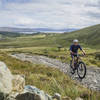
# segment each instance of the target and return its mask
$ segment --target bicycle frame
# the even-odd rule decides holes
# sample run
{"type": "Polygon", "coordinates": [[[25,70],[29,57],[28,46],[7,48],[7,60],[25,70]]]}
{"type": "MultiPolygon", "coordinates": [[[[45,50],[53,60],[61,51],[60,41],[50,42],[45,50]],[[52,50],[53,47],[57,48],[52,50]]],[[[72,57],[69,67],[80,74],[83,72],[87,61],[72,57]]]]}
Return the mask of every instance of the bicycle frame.
{"type": "Polygon", "coordinates": [[[76,63],[76,66],[79,62],[80,60],[81,62],[81,58],[79,54],[77,57],[74,57],[74,63],[76,63]],[[75,58],[76,58],[76,59],[75,60],[75,58]]]}

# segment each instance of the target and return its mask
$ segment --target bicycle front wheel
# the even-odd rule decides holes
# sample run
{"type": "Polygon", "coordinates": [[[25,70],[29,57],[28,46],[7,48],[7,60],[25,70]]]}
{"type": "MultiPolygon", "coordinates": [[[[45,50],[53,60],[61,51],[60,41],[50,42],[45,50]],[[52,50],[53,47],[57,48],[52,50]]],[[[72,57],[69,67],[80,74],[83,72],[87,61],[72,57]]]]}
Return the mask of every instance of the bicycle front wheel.
{"type": "Polygon", "coordinates": [[[85,78],[86,74],[86,66],[84,62],[79,62],[78,68],[77,69],[77,73],[80,79],[81,79],[85,78]]]}

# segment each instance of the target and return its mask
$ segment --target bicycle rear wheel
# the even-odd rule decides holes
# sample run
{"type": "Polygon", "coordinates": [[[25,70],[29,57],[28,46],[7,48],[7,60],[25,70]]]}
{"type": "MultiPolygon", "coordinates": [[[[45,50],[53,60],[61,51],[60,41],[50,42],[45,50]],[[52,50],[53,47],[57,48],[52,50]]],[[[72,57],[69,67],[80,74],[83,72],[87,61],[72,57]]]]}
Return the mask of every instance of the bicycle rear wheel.
{"type": "Polygon", "coordinates": [[[85,78],[86,74],[86,66],[84,62],[79,62],[78,68],[77,69],[77,73],[80,79],[81,79],[85,78]]]}

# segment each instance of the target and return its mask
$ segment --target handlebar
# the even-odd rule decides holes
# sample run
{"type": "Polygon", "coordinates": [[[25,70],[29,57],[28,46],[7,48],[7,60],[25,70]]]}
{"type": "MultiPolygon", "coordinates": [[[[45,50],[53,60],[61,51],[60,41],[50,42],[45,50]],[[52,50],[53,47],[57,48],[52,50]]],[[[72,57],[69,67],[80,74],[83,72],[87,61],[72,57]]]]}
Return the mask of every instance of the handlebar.
{"type": "Polygon", "coordinates": [[[80,54],[74,53],[74,55],[76,55],[78,57],[83,57],[87,55],[85,54],[80,54]]]}
{"type": "Polygon", "coordinates": [[[82,57],[86,56],[87,55],[80,54],[77,56],[82,57]]]}

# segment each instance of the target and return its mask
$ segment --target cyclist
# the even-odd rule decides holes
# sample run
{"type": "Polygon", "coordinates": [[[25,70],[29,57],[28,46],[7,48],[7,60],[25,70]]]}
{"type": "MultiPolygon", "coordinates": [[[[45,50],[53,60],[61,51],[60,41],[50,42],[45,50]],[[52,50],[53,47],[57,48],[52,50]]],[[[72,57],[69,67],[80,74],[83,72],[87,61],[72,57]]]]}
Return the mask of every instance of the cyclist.
{"type": "Polygon", "coordinates": [[[70,47],[70,52],[72,59],[72,66],[74,69],[74,65],[75,57],[78,57],[78,50],[80,49],[82,52],[84,56],[85,54],[85,52],[79,44],[79,42],[76,38],[74,41],[73,39],[73,43],[70,47]]]}

